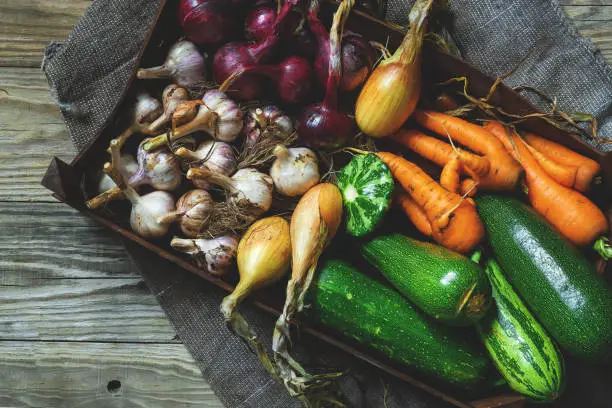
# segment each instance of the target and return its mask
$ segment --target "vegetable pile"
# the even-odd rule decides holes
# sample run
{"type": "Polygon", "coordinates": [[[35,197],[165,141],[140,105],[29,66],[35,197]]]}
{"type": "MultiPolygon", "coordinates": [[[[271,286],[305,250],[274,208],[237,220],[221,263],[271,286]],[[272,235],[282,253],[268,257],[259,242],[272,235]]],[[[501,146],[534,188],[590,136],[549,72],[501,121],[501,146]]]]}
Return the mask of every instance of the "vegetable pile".
{"type": "Polygon", "coordinates": [[[601,180],[599,163],[548,139],[518,129],[512,117],[491,113],[491,105],[475,113],[473,98],[463,92],[451,97],[452,88],[422,87],[421,52],[434,0],[417,0],[409,16],[410,29],[393,55],[385,49],[378,64],[377,48],[360,35],[343,30],[355,1],[343,0],[338,7],[329,31],[319,18],[319,0],[253,1],[190,0],[178,2],[178,23],[186,36],[171,46],[162,65],[138,69],[133,108],[126,114],[124,131],[109,142],[109,160],[88,188],[95,190],[85,205],[128,225],[137,234],[189,258],[203,271],[238,283],[219,308],[230,329],[250,346],[270,375],[307,406],[343,405],[333,383],[341,373],[312,373],[292,355],[292,325],[302,317],[327,326],[389,358],[461,388],[480,389],[500,384],[495,369],[510,388],[537,401],[552,401],[562,393],[564,384],[563,353],[592,362],[612,359],[612,292],[592,266],[592,257],[612,258],[612,250],[606,237],[610,226],[601,208],[588,198],[601,180]],[[286,285],[285,303],[274,328],[271,354],[238,311],[241,303],[259,289],[277,284],[286,285]],[[408,160],[406,150],[438,168],[437,172],[408,160]],[[369,276],[371,267],[378,271],[380,280],[369,276]],[[443,106],[446,112],[433,111],[431,106],[443,106]]]}

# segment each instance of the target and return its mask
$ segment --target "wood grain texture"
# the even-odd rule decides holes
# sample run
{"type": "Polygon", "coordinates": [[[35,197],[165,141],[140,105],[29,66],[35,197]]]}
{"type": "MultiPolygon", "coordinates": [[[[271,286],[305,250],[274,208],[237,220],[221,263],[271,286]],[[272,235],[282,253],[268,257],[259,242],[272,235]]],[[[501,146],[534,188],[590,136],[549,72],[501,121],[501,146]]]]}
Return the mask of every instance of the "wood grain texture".
{"type": "Polygon", "coordinates": [[[0,407],[44,407],[65,408],[88,407],[113,408],[131,408],[222,407],[207,384],[201,378],[200,372],[190,356],[182,345],[167,344],[142,346],[137,344],[113,343],[29,342],[1,341],[0,349],[0,407]]]}
{"type": "Polygon", "coordinates": [[[0,252],[2,256],[0,260],[0,285],[12,285],[25,286],[44,280],[68,278],[73,279],[138,278],[139,274],[130,261],[122,243],[118,236],[95,223],[64,204],[58,203],[23,203],[18,205],[0,202],[0,252]]]}
{"type": "MultiPolygon", "coordinates": [[[[118,238],[68,207],[56,202],[39,183],[51,157],[55,155],[69,162],[74,152],[60,113],[49,94],[47,82],[39,68],[44,47],[52,40],[64,40],[91,0],[0,0],[0,175],[0,315],[0,406],[37,407],[222,407],[221,403],[213,394],[167,320],[131,264],[118,238]],[[121,381],[118,388],[107,388],[112,380],[121,381]]],[[[591,37],[608,62],[612,62],[612,0],[560,0],[564,10],[582,34],[591,37]]]]}
{"type": "Polygon", "coordinates": [[[42,54],[45,47],[51,40],[62,40],[66,38],[76,22],[82,15],[85,9],[91,2],[87,0],[65,0],[57,1],[35,0],[2,0],[0,4],[0,66],[37,67],[41,65],[42,54]]]}
{"type": "Polygon", "coordinates": [[[42,72],[36,68],[14,68],[0,67],[0,88],[5,91],[0,93],[0,165],[0,201],[55,201],[39,183],[52,157],[57,156],[64,160],[69,160],[74,156],[75,150],[70,140],[60,112],[49,94],[49,88],[42,72]]]}
{"type": "Polygon", "coordinates": [[[34,281],[23,285],[0,285],[0,340],[91,341],[113,341],[143,343],[178,343],[175,333],[157,302],[140,277],[129,279],[67,279],[34,281]]]}

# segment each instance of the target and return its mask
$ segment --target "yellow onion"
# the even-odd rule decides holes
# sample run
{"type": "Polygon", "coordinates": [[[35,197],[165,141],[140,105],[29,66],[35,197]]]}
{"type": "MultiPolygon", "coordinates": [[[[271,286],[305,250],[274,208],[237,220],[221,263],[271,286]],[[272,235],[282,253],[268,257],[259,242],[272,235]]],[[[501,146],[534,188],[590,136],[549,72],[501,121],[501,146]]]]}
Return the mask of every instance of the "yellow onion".
{"type": "Polygon", "coordinates": [[[262,365],[275,380],[280,381],[277,371],[268,354],[265,347],[240,313],[235,310],[241,301],[245,299],[251,292],[274,283],[287,273],[290,267],[291,255],[290,229],[287,221],[280,217],[275,216],[258,220],[246,231],[239,244],[237,252],[237,261],[240,278],[239,282],[232,293],[224,298],[221,305],[221,312],[228,325],[234,333],[245,341],[255,353],[262,365]]]}
{"type": "Polygon", "coordinates": [[[275,282],[285,275],[289,269],[291,258],[291,244],[289,223],[281,217],[274,216],[261,219],[252,224],[240,241],[237,252],[237,261],[240,280],[233,292],[224,299],[221,306],[221,310],[226,320],[230,319],[233,312],[237,305],[252,292],[275,282]]]}
{"type": "Polygon", "coordinates": [[[413,7],[409,16],[410,28],[400,46],[393,55],[380,63],[366,82],[357,100],[355,117],[359,128],[365,133],[373,137],[387,137],[396,132],[412,114],[420,98],[421,86],[421,50],[426,27],[425,21],[433,0],[418,0],[413,7]]]}
{"type": "Polygon", "coordinates": [[[319,258],[325,248],[335,236],[342,218],[342,196],[339,190],[335,185],[328,183],[321,183],[308,190],[299,201],[292,216],[291,223],[292,263],[292,274],[287,286],[287,293],[283,312],[276,322],[273,338],[273,349],[277,366],[278,374],[291,394],[298,395],[308,389],[308,385],[326,381],[327,375],[311,376],[291,357],[289,350],[290,339],[289,326],[295,315],[303,309],[304,297],[312,282],[319,258]]]}

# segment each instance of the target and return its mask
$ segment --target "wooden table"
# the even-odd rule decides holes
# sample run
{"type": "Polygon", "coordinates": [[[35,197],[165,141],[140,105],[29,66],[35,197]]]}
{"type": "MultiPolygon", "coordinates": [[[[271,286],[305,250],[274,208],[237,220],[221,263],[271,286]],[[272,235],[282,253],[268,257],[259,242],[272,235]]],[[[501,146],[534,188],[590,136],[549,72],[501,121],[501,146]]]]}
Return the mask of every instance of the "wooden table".
{"type": "MultiPolygon", "coordinates": [[[[39,183],[51,157],[57,155],[68,162],[75,153],[58,109],[50,97],[46,80],[40,69],[42,50],[48,42],[65,38],[90,1],[83,0],[0,0],[0,227],[0,406],[37,407],[221,407],[220,403],[201,376],[195,364],[177,337],[162,311],[129,261],[118,238],[66,206],[55,201],[39,183]]],[[[612,63],[612,2],[608,0],[561,0],[565,10],[582,33],[592,37],[607,59],[612,63]]]]}

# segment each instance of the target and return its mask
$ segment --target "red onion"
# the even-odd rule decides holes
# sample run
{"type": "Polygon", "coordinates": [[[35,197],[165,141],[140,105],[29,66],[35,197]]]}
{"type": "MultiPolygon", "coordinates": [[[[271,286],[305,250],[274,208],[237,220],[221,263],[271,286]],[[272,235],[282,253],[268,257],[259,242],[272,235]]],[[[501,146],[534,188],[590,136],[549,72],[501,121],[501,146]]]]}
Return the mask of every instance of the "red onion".
{"type": "Polygon", "coordinates": [[[245,35],[248,40],[260,42],[266,39],[273,30],[275,19],[276,21],[276,8],[271,6],[261,5],[263,6],[258,6],[251,11],[246,18],[245,23],[245,35]]]}
{"type": "MultiPolygon", "coordinates": [[[[341,53],[342,65],[342,72],[340,88],[345,91],[350,91],[355,89],[364,83],[372,69],[375,61],[375,53],[370,44],[361,35],[354,33],[348,33],[342,37],[342,49],[341,53]]],[[[312,0],[307,15],[308,23],[318,42],[318,51],[314,66],[315,72],[319,83],[322,87],[326,87],[329,67],[329,34],[318,17],[319,5],[319,0],[312,0]]]]}
{"type": "Polygon", "coordinates": [[[303,111],[298,120],[297,129],[298,136],[305,145],[317,149],[330,149],[337,148],[347,143],[354,134],[354,121],[345,113],[338,110],[338,88],[342,72],[341,61],[341,45],[342,31],[344,23],[353,4],[352,0],[343,0],[334,16],[329,45],[330,54],[325,98],[322,102],[308,107],[303,111]]]}
{"type": "Polygon", "coordinates": [[[294,104],[306,101],[311,94],[312,88],[313,71],[310,63],[304,58],[296,56],[292,56],[283,60],[277,65],[258,65],[246,68],[244,72],[261,74],[271,79],[275,84],[277,93],[281,101],[291,104],[294,104]]]}
{"type": "Polygon", "coordinates": [[[287,54],[292,54],[294,53],[308,59],[310,61],[315,60],[318,50],[317,42],[310,30],[306,27],[301,27],[295,31],[291,40],[286,43],[285,47],[287,54]]]}
{"type": "MultiPolygon", "coordinates": [[[[287,0],[283,6],[274,24],[273,32],[262,41],[255,44],[250,44],[243,42],[231,42],[223,46],[216,52],[213,62],[213,73],[215,80],[219,83],[223,83],[234,74],[238,74],[250,67],[263,63],[272,56],[280,40],[280,36],[285,27],[285,21],[292,8],[300,0],[287,0]]],[[[255,99],[263,94],[265,83],[262,77],[248,72],[234,80],[229,89],[229,94],[236,99],[247,100],[255,99]]]]}
{"type": "Polygon", "coordinates": [[[375,53],[369,42],[360,35],[355,33],[348,33],[343,36],[342,45],[342,78],[340,84],[340,89],[344,91],[350,91],[355,89],[363,84],[371,72],[375,61],[375,53]]]}
{"type": "Polygon", "coordinates": [[[227,41],[239,31],[239,19],[238,14],[234,12],[232,4],[226,0],[179,0],[177,16],[179,24],[189,39],[193,42],[199,45],[213,45],[223,43],[227,41]]]}

